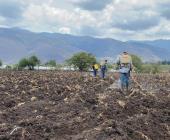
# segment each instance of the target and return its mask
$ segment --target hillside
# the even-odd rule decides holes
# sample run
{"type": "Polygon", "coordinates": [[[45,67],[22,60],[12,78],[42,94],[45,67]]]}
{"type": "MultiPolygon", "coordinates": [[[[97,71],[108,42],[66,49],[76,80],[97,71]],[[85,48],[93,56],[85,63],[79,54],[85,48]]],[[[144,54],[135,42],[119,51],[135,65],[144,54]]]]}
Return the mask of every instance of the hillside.
{"type": "Polygon", "coordinates": [[[85,51],[94,54],[97,58],[101,59],[107,57],[114,61],[118,54],[125,50],[131,53],[138,55],[145,61],[170,60],[170,48],[168,47],[170,40],[153,41],[147,42],[148,41],[138,42],[132,41],[128,42],[124,42],[108,38],[102,38],[104,39],[90,37],[86,36],[76,36],[63,34],[53,33],[36,33],[21,29],[17,28],[0,28],[0,59],[5,63],[15,63],[23,57],[32,55],[36,55],[44,62],[54,58],[58,62],[62,62],[74,54],[81,51],[85,51]]]}

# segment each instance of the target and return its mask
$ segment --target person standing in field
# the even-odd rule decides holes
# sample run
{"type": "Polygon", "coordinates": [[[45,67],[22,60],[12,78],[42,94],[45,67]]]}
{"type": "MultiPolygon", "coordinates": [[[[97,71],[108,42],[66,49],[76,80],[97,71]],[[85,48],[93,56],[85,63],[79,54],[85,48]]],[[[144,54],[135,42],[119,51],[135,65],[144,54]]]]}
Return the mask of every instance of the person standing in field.
{"type": "Polygon", "coordinates": [[[101,78],[103,78],[104,79],[106,75],[107,67],[107,60],[105,60],[101,62],[100,66],[101,74],[101,78]]]}
{"type": "Polygon", "coordinates": [[[94,78],[95,76],[96,78],[99,68],[99,64],[95,63],[94,63],[92,67],[93,71],[94,78]]]}
{"type": "Polygon", "coordinates": [[[130,73],[132,69],[132,59],[130,55],[129,56],[128,52],[123,52],[118,58],[117,63],[119,67],[120,79],[120,87],[123,92],[125,87],[127,92],[128,91],[129,83],[130,73]]]}

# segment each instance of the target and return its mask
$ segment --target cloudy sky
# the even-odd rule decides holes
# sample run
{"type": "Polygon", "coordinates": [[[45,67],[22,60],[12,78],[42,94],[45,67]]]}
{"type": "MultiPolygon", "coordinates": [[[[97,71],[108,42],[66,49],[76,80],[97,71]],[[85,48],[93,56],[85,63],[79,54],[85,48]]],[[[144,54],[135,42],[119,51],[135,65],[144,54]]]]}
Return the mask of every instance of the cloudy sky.
{"type": "Polygon", "coordinates": [[[30,30],[36,32],[55,32],[72,34],[77,35],[87,35],[97,37],[107,37],[122,40],[141,40],[166,39],[170,39],[170,0],[0,0],[0,27],[18,27],[30,30]]]}

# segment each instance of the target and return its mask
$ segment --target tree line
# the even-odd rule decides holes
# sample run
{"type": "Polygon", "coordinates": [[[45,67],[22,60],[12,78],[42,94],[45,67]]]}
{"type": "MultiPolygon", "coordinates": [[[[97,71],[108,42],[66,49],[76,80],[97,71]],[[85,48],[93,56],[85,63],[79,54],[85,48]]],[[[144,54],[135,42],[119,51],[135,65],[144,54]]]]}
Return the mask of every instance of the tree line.
{"type": "MultiPolygon", "coordinates": [[[[39,58],[37,56],[33,55],[34,56],[31,56],[27,58],[22,58],[21,61],[20,59],[18,63],[13,65],[14,66],[9,66],[8,64],[7,68],[9,69],[13,69],[11,68],[16,69],[17,69],[21,70],[27,68],[29,70],[34,70],[35,66],[40,66],[40,65],[52,67],[56,67],[57,65],[55,60],[50,60],[44,64],[41,64],[41,62],[39,58]]],[[[0,61],[0,66],[2,66],[2,64],[3,64],[1,60],[0,61]]]]}
{"type": "MultiPolygon", "coordinates": [[[[94,63],[99,63],[94,55],[90,53],[82,52],[80,52],[73,55],[73,56],[65,61],[67,66],[75,67],[73,68],[82,71],[86,71],[90,68],[91,68],[94,63]]],[[[159,65],[160,64],[169,64],[169,61],[165,61],[159,62],[159,64],[144,64],[139,56],[135,55],[131,54],[133,55],[131,55],[134,68],[134,71],[138,72],[153,73],[158,73],[160,70],[159,65]]],[[[40,59],[36,56],[34,55],[27,58],[22,58],[18,63],[13,66],[14,69],[18,69],[21,70],[26,68],[30,70],[34,70],[35,66],[39,66],[42,65],[40,59]]],[[[54,67],[61,67],[61,64],[57,64],[55,60],[51,60],[43,64],[43,66],[54,67]]],[[[112,63],[108,64],[108,68],[111,69],[116,69],[116,64],[110,64],[112,63]]],[[[2,62],[0,59],[0,66],[2,66],[2,62]]],[[[10,66],[9,67],[10,69],[10,66]]]]}
{"type": "Polygon", "coordinates": [[[166,65],[170,65],[170,61],[166,60],[158,62],[159,64],[166,65]]]}

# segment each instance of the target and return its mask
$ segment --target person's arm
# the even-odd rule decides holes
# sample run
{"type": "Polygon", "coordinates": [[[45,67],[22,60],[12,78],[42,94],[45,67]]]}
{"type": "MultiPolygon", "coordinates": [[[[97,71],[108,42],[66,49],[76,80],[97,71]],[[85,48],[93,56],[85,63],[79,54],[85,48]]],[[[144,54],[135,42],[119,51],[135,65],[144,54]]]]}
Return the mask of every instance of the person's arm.
{"type": "Polygon", "coordinates": [[[130,55],[130,61],[131,59],[130,64],[130,71],[132,71],[133,67],[132,58],[130,55]]]}

